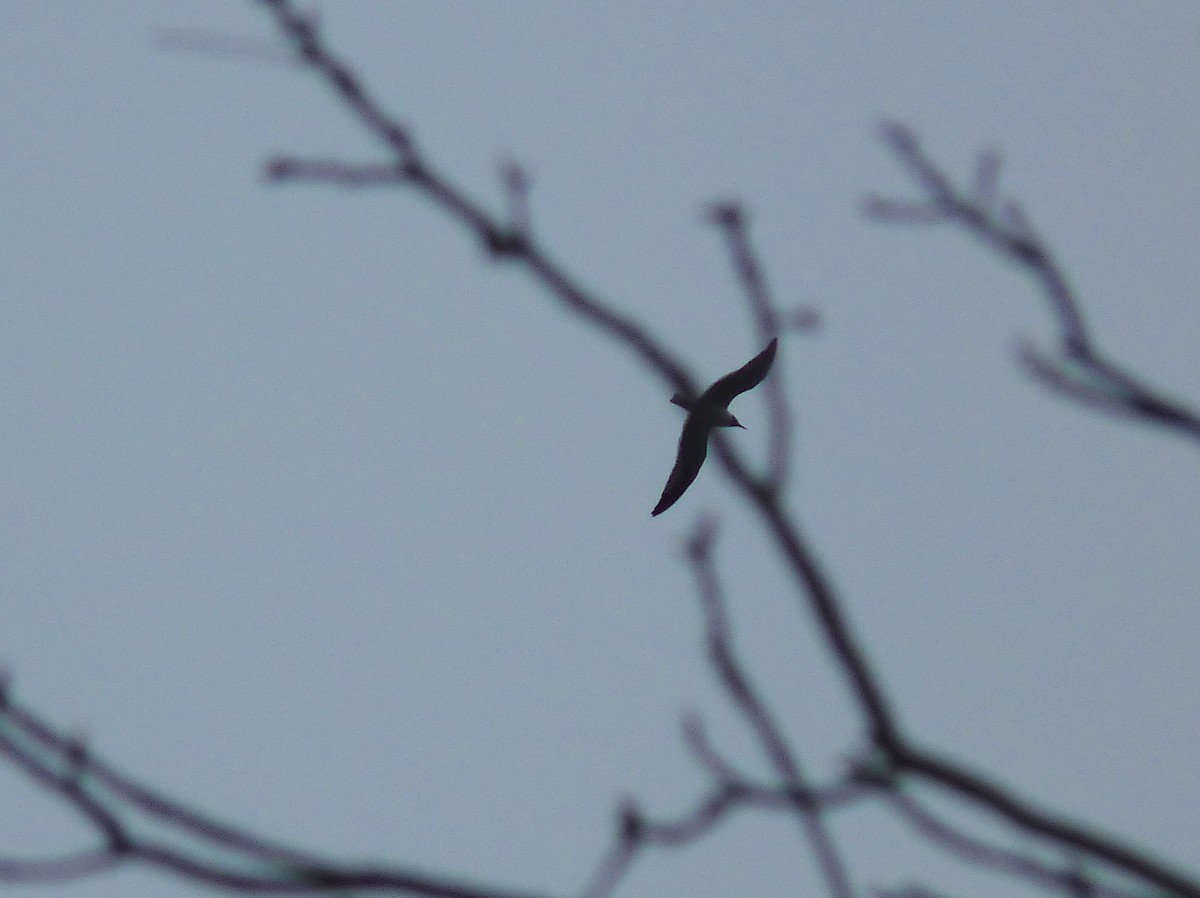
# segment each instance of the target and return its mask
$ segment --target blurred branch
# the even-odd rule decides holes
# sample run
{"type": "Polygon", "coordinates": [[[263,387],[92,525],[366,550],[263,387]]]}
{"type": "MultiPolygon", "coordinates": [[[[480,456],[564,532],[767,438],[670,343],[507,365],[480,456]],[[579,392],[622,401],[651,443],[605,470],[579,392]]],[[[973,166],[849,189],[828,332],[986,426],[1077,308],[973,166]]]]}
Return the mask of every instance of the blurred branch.
{"type": "MultiPolygon", "coordinates": [[[[779,314],[769,294],[758,262],[752,250],[746,228],[745,215],[740,205],[730,202],[715,204],[710,210],[712,220],[721,227],[756,323],[760,345],[779,334],[782,328],[779,314]]],[[[774,490],[783,491],[791,466],[791,441],[792,427],[790,407],[785,394],[783,377],[777,373],[767,378],[764,388],[771,422],[771,435],[768,467],[774,490]]]]}
{"type": "MultiPolygon", "coordinates": [[[[1072,397],[1108,410],[1174,427],[1191,436],[1200,438],[1200,420],[1191,412],[1165,398],[1102,357],[1094,349],[1077,300],[1063,273],[1016,203],[1010,201],[996,211],[999,156],[987,152],[979,163],[973,192],[962,191],[927,157],[913,133],[899,124],[888,123],[882,135],[927,195],[920,201],[868,198],[866,213],[879,220],[918,224],[957,222],[1006,257],[1026,267],[1038,279],[1061,330],[1058,356],[1053,358],[1026,345],[1021,352],[1024,364],[1045,383],[1072,397]]],[[[1020,828],[1086,854],[1179,895],[1200,896],[1200,882],[1146,852],[1043,811],[976,772],[913,745],[892,733],[876,743],[893,769],[919,775],[995,811],[1020,828]]]]}
{"type": "Polygon", "coordinates": [[[859,783],[839,784],[825,788],[799,791],[755,784],[739,778],[719,781],[691,810],[671,820],[654,820],[646,816],[634,802],[626,800],[619,812],[616,838],[582,893],[583,898],[605,898],[613,892],[640,853],[648,847],[684,848],[701,839],[738,810],[802,811],[810,815],[819,810],[833,810],[870,796],[874,790],[859,783]]]}
{"type": "MultiPolygon", "coordinates": [[[[409,132],[383,112],[350,70],[330,53],[321,41],[315,23],[284,0],[259,0],[275,17],[280,30],[291,39],[302,61],[324,76],[327,83],[393,153],[409,184],[476,233],[489,253],[521,263],[532,277],[565,307],[620,342],[675,389],[686,394],[698,393],[693,379],[669,351],[642,326],[589,293],[551,259],[529,236],[513,230],[470,201],[461,190],[436,173],[419,153],[409,132]]],[[[829,582],[796,525],[785,512],[772,480],[755,475],[722,433],[711,438],[718,458],[733,484],[758,510],[821,626],[862,707],[877,741],[887,742],[898,738],[891,710],[861,648],[857,645],[829,582]]],[[[267,167],[269,171],[282,165],[278,160],[267,167]]]]}
{"type": "MultiPolygon", "coordinates": [[[[396,182],[413,187],[477,235],[487,252],[497,258],[519,259],[536,279],[542,282],[568,309],[623,342],[679,392],[697,394],[696,384],[675,357],[631,319],[594,297],[547,256],[519,221],[515,225],[490,214],[441,174],[420,154],[407,127],[386,114],[361,83],[357,76],[324,47],[315,21],[284,0],[259,0],[273,15],[281,32],[290,40],[301,61],[321,75],[368,130],[375,134],[395,157],[396,182]]],[[[296,180],[315,166],[328,168],[329,164],[281,157],[266,165],[268,177],[274,180],[296,180]]]]}
{"type": "Polygon", "coordinates": [[[936,890],[929,887],[917,884],[913,884],[903,888],[891,889],[880,888],[875,891],[877,898],[955,898],[947,893],[936,890]]]}
{"type": "Polygon", "coordinates": [[[1055,890],[1069,896],[1087,895],[1093,898],[1138,898],[1133,893],[1117,889],[1089,879],[1081,872],[1076,864],[1058,867],[1045,863],[1030,855],[991,844],[956,829],[940,819],[903,790],[896,787],[885,792],[888,801],[906,821],[924,836],[970,864],[1002,872],[1055,890]]]}
{"type": "MultiPolygon", "coordinates": [[[[723,592],[716,573],[712,552],[716,526],[710,521],[700,521],[688,547],[689,560],[693,569],[705,619],[710,659],[731,699],[753,730],[785,788],[797,793],[809,793],[809,788],[799,764],[783,733],[735,656],[723,592]]],[[[822,820],[820,806],[815,802],[802,810],[802,826],[820,865],[829,893],[837,898],[853,898],[854,893],[845,864],[831,834],[822,820]]]]}
{"type": "Polygon", "coordinates": [[[924,155],[914,134],[900,124],[888,123],[883,128],[883,137],[927,194],[927,199],[919,201],[901,201],[872,197],[867,200],[867,214],[880,220],[920,223],[958,222],[982,240],[1010,257],[1027,265],[1042,279],[1047,298],[1060,323],[1063,342],[1070,352],[1086,351],[1089,341],[1082,315],[1072,290],[1046,249],[1027,226],[1017,207],[1010,207],[1007,222],[1002,221],[994,210],[996,185],[999,174],[999,157],[988,153],[979,165],[974,195],[958,191],[951,180],[924,155]]]}
{"type": "MultiPolygon", "coordinates": [[[[783,509],[779,490],[771,479],[756,476],[722,433],[711,438],[716,454],[732,483],[754,506],[797,583],[853,691],[869,728],[872,743],[894,769],[918,775],[995,811],[1022,828],[1094,856],[1170,891],[1200,898],[1200,884],[1156,858],[1033,807],[978,774],[914,746],[904,736],[864,650],[855,639],[830,582],[793,518],[783,509]]],[[[258,0],[272,12],[282,32],[292,40],[302,61],[324,76],[326,82],[395,155],[410,184],[477,233],[488,252],[518,262],[563,305],[620,342],[680,392],[695,393],[693,381],[678,362],[642,326],[584,290],[528,236],[496,221],[420,157],[407,130],[389,118],[360,85],[358,79],[323,46],[314,22],[298,13],[288,0],[258,0]]],[[[895,126],[887,132],[896,149],[933,198],[924,213],[931,218],[955,216],[984,238],[1032,267],[1040,276],[1063,327],[1063,341],[1072,356],[1089,360],[1100,374],[1106,371],[1093,354],[1072,293],[1046,251],[1028,233],[1017,207],[1007,209],[1007,225],[957,194],[948,180],[921,155],[914,139],[903,129],[895,126]]],[[[977,180],[982,202],[994,193],[996,163],[989,161],[977,180]]],[[[877,201],[874,211],[882,216],[890,211],[886,201],[877,201]]]]}
{"type": "Polygon", "coordinates": [[[294,160],[281,158],[276,160],[268,167],[267,178],[273,181],[291,180],[328,183],[345,188],[367,188],[403,184],[408,174],[402,166],[388,165],[355,165],[333,160],[294,160]]]}
{"type": "MultiPolygon", "coordinates": [[[[689,546],[708,628],[709,656],[735,706],[754,731],[781,783],[766,787],[746,782],[710,745],[697,721],[688,730],[688,745],[715,783],[691,811],[673,821],[652,822],[631,802],[622,809],[618,837],[586,890],[588,896],[608,895],[643,847],[689,845],[728,817],[734,808],[771,807],[799,814],[833,895],[853,896],[845,866],[823,824],[821,812],[885,788],[897,791],[902,774],[936,783],[963,799],[988,808],[1023,830],[1178,895],[1200,898],[1200,883],[1149,854],[1039,809],[976,772],[916,746],[905,735],[866,654],[850,627],[834,589],[793,516],[782,506],[782,486],[790,455],[789,407],[780,386],[771,396],[774,432],[768,476],[758,475],[723,434],[713,435],[713,447],[728,478],[756,512],[794,580],[856,700],[885,784],[853,783],[816,791],[805,782],[793,751],[735,657],[722,593],[711,558],[712,529],[703,525],[689,546]]],[[[73,879],[128,860],[156,866],[196,881],[244,892],[308,892],[358,888],[454,898],[531,898],[532,894],[489,889],[406,870],[343,866],[263,840],[199,814],[127,778],[2,694],[0,700],[0,753],[92,824],[103,847],[40,861],[0,859],[0,876],[16,882],[73,879]],[[171,830],[197,847],[190,852],[136,834],[130,819],[171,830]]],[[[386,149],[391,160],[374,166],[280,157],[265,167],[271,181],[323,182],[353,189],[384,184],[409,186],[472,232],[490,257],[520,264],[558,303],[618,342],[677,391],[696,394],[696,383],[674,355],[641,324],[586,289],[551,257],[530,232],[527,177],[514,164],[505,175],[508,218],[490,213],[424,158],[407,126],[386,113],[354,73],[325,47],[316,21],[285,0],[258,0],[271,14],[302,64],[316,72],[386,149]]],[[[874,199],[868,209],[876,218],[913,223],[957,222],[1038,277],[1062,332],[1057,356],[1026,350],[1026,365],[1046,384],[1096,404],[1200,436],[1200,422],[1193,413],[1161,396],[1095,353],[1076,299],[1057,265],[1014,203],[996,209],[999,160],[993,154],[982,159],[971,192],[960,191],[923,153],[910,132],[891,125],[885,135],[928,197],[918,202],[874,199]]],[[[780,328],[736,205],[715,209],[759,329],[764,335],[780,328]]],[[[952,851],[965,851],[964,836],[943,828],[926,833],[952,851]]],[[[911,806],[898,810],[915,822],[911,806]]],[[[915,886],[907,894],[931,894],[915,886]]]]}
{"type": "Polygon", "coordinates": [[[6,687],[0,695],[0,754],[73,809],[95,829],[102,846],[49,858],[31,860],[0,857],[0,881],[27,883],[62,882],[82,878],[127,862],[136,862],[173,872],[184,878],[229,890],[250,893],[303,893],[358,888],[443,898],[541,898],[534,892],[485,888],[408,869],[338,864],[262,839],[216,821],[127,778],[85,749],[79,740],[59,733],[29,710],[15,702],[6,687]],[[164,840],[138,834],[147,829],[185,844],[179,848],[164,840]]]}
{"type": "Polygon", "coordinates": [[[1054,355],[1037,349],[1029,341],[1022,344],[1018,357],[1027,370],[1046,386],[1067,397],[1101,410],[1173,428],[1193,438],[1200,439],[1200,415],[1139,380],[1098,352],[1089,333],[1077,297],[1044,241],[1035,233],[1018,204],[1010,201],[997,210],[1000,157],[992,151],[981,155],[972,191],[961,190],[925,153],[915,135],[901,124],[887,123],[882,136],[927,196],[917,201],[868,197],[866,213],[877,220],[912,224],[957,223],[1005,257],[1027,269],[1040,283],[1047,303],[1059,323],[1059,345],[1054,355]]]}
{"type": "Polygon", "coordinates": [[[1136,849],[1121,841],[1037,808],[1031,801],[1021,798],[980,774],[930,752],[917,749],[901,741],[885,748],[887,759],[897,771],[903,771],[923,777],[990,809],[1025,831],[1084,853],[1177,895],[1200,897],[1200,883],[1146,851],[1136,849]]]}

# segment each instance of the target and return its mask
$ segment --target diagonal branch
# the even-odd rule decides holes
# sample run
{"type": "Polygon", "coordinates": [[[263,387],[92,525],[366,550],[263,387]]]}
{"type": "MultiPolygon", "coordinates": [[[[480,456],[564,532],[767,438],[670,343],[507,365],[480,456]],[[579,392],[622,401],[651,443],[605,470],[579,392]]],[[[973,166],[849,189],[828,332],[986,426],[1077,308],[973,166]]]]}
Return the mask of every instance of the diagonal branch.
{"type": "Polygon", "coordinates": [[[1044,241],[1034,231],[1016,203],[1009,202],[998,212],[994,210],[1000,158],[994,154],[984,154],[979,164],[974,191],[968,192],[958,187],[930,159],[911,130],[891,122],[883,127],[883,136],[927,196],[917,202],[870,197],[866,205],[868,215],[879,220],[906,223],[956,222],[1005,257],[1027,269],[1040,283],[1045,299],[1060,326],[1058,354],[1054,357],[1023,344],[1018,357],[1033,376],[1058,393],[1101,410],[1171,427],[1193,438],[1200,439],[1200,415],[1148,385],[1098,352],[1085,324],[1080,304],[1066,277],[1044,241]]]}
{"type": "Polygon", "coordinates": [[[991,844],[957,830],[939,818],[902,789],[889,789],[886,794],[891,806],[919,832],[969,863],[995,870],[1052,888],[1068,896],[1086,895],[1090,898],[1137,898],[1133,893],[1108,886],[1092,880],[1074,865],[1064,868],[1056,867],[1033,856],[991,844]]]}
{"type": "MultiPolygon", "coordinates": [[[[722,589],[717,576],[712,553],[715,527],[711,522],[701,521],[688,547],[688,554],[695,576],[705,619],[710,658],[732,700],[753,731],[786,788],[802,794],[810,790],[798,761],[786,738],[734,653],[731,630],[722,589]]],[[[819,862],[829,893],[836,898],[853,898],[855,893],[839,850],[822,818],[819,806],[801,807],[801,819],[804,831],[819,862]]]]}
{"type": "Polygon", "coordinates": [[[857,783],[841,784],[819,789],[806,789],[802,792],[790,789],[758,785],[739,778],[721,781],[690,810],[673,819],[654,820],[646,816],[634,802],[626,801],[620,809],[617,837],[580,894],[585,898],[608,898],[641,853],[648,847],[684,848],[713,831],[735,811],[754,809],[813,812],[817,809],[830,810],[846,806],[874,794],[876,788],[857,783]]]}
{"type": "MultiPolygon", "coordinates": [[[[772,482],[756,475],[723,435],[715,434],[712,441],[724,472],[761,517],[858,700],[874,744],[895,767],[937,782],[966,798],[994,810],[1023,827],[1059,843],[1084,851],[1178,894],[1200,898],[1200,884],[1160,860],[1013,798],[986,778],[913,746],[904,738],[881,685],[851,629],[830,582],[797,525],[787,513],[772,482]]],[[[380,136],[409,174],[409,183],[475,232],[491,254],[516,260],[562,304],[622,344],[679,391],[695,392],[693,381],[669,353],[637,323],[588,293],[527,236],[501,225],[420,159],[407,132],[384,114],[348,70],[321,43],[314,23],[299,14],[287,0],[258,0],[274,14],[280,29],[292,39],[304,62],[316,70],[369,127],[380,136]]],[[[1063,340],[1071,354],[1091,359],[1087,334],[1070,289],[1045,250],[1019,228],[1020,214],[1010,210],[1011,229],[999,229],[973,206],[961,204],[961,218],[981,236],[1032,267],[1042,278],[1063,325],[1063,340]]],[[[945,201],[956,196],[946,179],[916,151],[916,143],[900,128],[888,133],[928,190],[945,201]]],[[[878,201],[876,212],[886,213],[886,201],[878,201]]],[[[946,208],[932,206],[944,219],[946,208]]],[[[1193,433],[1200,435],[1199,420],[1193,433]]],[[[1184,421],[1196,420],[1181,413],[1184,421]]]]}
{"type": "Polygon", "coordinates": [[[481,887],[454,878],[423,873],[412,869],[338,864],[265,840],[216,821],[127,778],[83,748],[79,741],[55,731],[51,726],[14,701],[6,688],[0,688],[0,754],[81,815],[98,833],[104,845],[53,858],[30,860],[0,857],[0,881],[49,883],[75,880],[131,860],[173,872],[185,878],[230,890],[251,893],[300,893],[355,888],[419,895],[429,898],[543,898],[535,893],[481,887]],[[147,829],[186,843],[182,848],[139,832],[147,829]]]}
{"type": "MultiPolygon", "coordinates": [[[[745,213],[737,203],[723,203],[712,206],[712,220],[721,227],[736,270],[742,283],[758,330],[759,344],[779,334],[781,327],[780,317],[767,289],[761,268],[752,250],[746,228],[745,213]]],[[[792,430],[791,415],[781,376],[776,374],[763,385],[770,414],[771,430],[768,470],[775,489],[782,491],[791,467],[791,440],[792,430]]]]}
{"type": "MultiPolygon", "coordinates": [[[[408,175],[406,181],[476,234],[488,251],[519,262],[558,302],[621,343],[673,388],[685,393],[698,393],[694,380],[669,351],[642,326],[589,293],[528,236],[513,231],[473,203],[419,155],[407,131],[378,109],[353,74],[323,46],[314,23],[297,12],[287,0],[258,0],[274,14],[281,30],[293,39],[304,62],[325,76],[327,82],[354,111],[365,104],[371,108],[362,120],[384,140],[408,175]]],[[[896,726],[881,686],[851,631],[828,580],[794,523],[788,518],[770,481],[757,477],[721,433],[712,437],[718,459],[734,484],[759,511],[824,631],[864,710],[872,732],[895,736],[896,726]]],[[[278,160],[268,166],[269,170],[280,166],[278,160]]]]}

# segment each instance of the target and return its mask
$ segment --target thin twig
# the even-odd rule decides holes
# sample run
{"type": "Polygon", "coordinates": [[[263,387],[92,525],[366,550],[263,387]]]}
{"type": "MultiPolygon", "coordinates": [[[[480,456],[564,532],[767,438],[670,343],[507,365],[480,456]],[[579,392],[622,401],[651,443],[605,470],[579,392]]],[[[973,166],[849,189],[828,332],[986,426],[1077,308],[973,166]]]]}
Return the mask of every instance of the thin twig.
{"type": "MultiPolygon", "coordinates": [[[[711,210],[711,217],[721,228],[756,324],[760,343],[764,343],[779,334],[781,329],[780,314],[772,300],[747,234],[746,217],[740,205],[731,202],[714,205],[711,210]]],[[[788,473],[791,469],[791,447],[792,425],[790,407],[786,397],[783,379],[778,370],[763,384],[771,423],[771,433],[768,468],[775,490],[783,491],[788,473]]]]}
{"type": "Polygon", "coordinates": [[[701,798],[692,809],[672,819],[652,820],[644,814],[633,801],[624,802],[619,811],[616,837],[581,893],[582,898],[604,898],[612,893],[643,850],[648,847],[686,848],[713,830],[737,810],[801,810],[807,814],[820,810],[830,811],[873,796],[878,788],[860,783],[840,783],[826,788],[801,790],[759,785],[742,780],[728,780],[721,782],[701,798]]]}
{"type": "Polygon", "coordinates": [[[85,877],[128,860],[167,870],[192,880],[234,891],[261,893],[297,893],[349,888],[382,890],[440,898],[542,898],[535,893],[484,887],[447,877],[431,875],[408,869],[335,864],[303,852],[296,851],[221,824],[122,776],[74,738],[61,734],[16,701],[6,689],[0,690],[0,752],[49,792],[58,796],[89,822],[103,839],[103,847],[52,858],[29,860],[0,857],[0,880],[14,882],[60,882],[85,877]],[[149,824],[199,843],[193,851],[138,832],[149,824]],[[214,847],[231,853],[225,859],[212,857],[214,847]],[[138,815],[143,818],[136,829],[128,820],[138,815]]]}
{"type": "MultiPolygon", "coordinates": [[[[689,557],[696,579],[706,624],[710,658],[733,702],[752,728],[776,771],[787,787],[806,793],[809,788],[799,763],[786,738],[739,662],[733,650],[732,635],[722,589],[716,571],[712,551],[716,528],[711,522],[701,521],[689,545],[689,557]]],[[[837,898],[853,898],[854,892],[845,863],[817,807],[805,809],[801,816],[803,829],[819,862],[829,893],[837,898]]]]}
{"type": "Polygon", "coordinates": [[[703,768],[718,782],[731,782],[740,780],[741,776],[731,763],[719,753],[709,740],[702,720],[696,713],[690,713],[685,716],[683,723],[684,742],[703,768]]]}
{"type": "Polygon", "coordinates": [[[971,836],[950,826],[900,788],[884,791],[887,799],[903,818],[925,836],[971,864],[992,869],[1055,889],[1067,895],[1078,896],[1082,890],[1095,898],[1138,898],[1134,894],[1090,880],[1081,873],[1076,865],[1061,868],[1050,865],[1030,855],[997,846],[971,836]]]}
{"type": "Polygon", "coordinates": [[[869,198],[866,205],[868,214],[879,220],[907,223],[953,222],[960,225],[1006,257],[1027,269],[1039,282],[1047,302],[1059,325],[1060,334],[1057,358],[1037,350],[1026,342],[1018,353],[1021,361],[1043,384],[1065,396],[1100,410],[1170,427],[1192,438],[1200,439],[1200,415],[1131,374],[1099,353],[1085,324],[1081,306],[1062,269],[1015,202],[1006,202],[1000,215],[994,211],[1000,159],[995,153],[985,153],[979,163],[973,192],[960,189],[932,162],[911,130],[891,122],[883,127],[883,137],[926,193],[926,199],[917,201],[869,198]]]}
{"type": "MultiPolygon", "coordinates": [[[[926,778],[999,813],[1026,830],[1087,854],[1179,895],[1200,896],[1200,884],[1148,854],[1034,808],[978,774],[914,746],[905,739],[879,681],[850,628],[830,582],[797,525],[786,512],[772,480],[757,477],[722,435],[713,440],[722,468],[760,515],[807,601],[856,696],[874,743],[896,769],[926,778]]],[[[389,170],[470,229],[493,257],[519,261],[562,305],[620,342],[677,390],[695,393],[694,381],[672,355],[638,323],[584,289],[518,226],[489,214],[420,156],[407,127],[386,114],[354,74],[322,45],[316,23],[285,0],[259,0],[273,15],[303,63],[319,73],[394,157],[389,170]]],[[[479,889],[447,880],[373,869],[351,870],[314,863],[293,865],[276,848],[129,785],[109,786],[138,808],[159,807],[165,820],[176,821],[203,837],[240,845],[283,868],[275,878],[239,874],[131,837],[106,804],[97,812],[83,805],[95,799],[79,780],[70,785],[59,774],[73,747],[61,738],[57,767],[29,766],[30,774],[90,818],[111,844],[122,843],[126,855],[212,883],[247,891],[325,890],[338,887],[384,888],[441,896],[491,896],[511,893],[479,889]]],[[[1200,435],[1200,424],[1192,413],[1145,390],[1136,380],[1095,355],[1073,294],[1051,256],[1013,208],[1004,219],[961,199],[950,183],[923,155],[907,131],[894,129],[891,141],[937,204],[908,204],[911,215],[935,221],[954,216],[983,239],[1036,272],[1060,323],[1066,357],[1083,360],[1098,376],[1123,389],[1133,389],[1140,415],[1200,435]]],[[[643,840],[645,832],[666,836],[633,813],[625,817],[625,830],[643,840]]],[[[100,776],[106,769],[86,753],[75,776],[100,776]]],[[[267,167],[278,178],[309,163],[286,159],[267,167]]],[[[24,744],[3,743],[0,747],[19,763],[24,744]]],[[[894,213],[902,207],[880,201],[873,208],[894,213]]],[[[795,800],[807,806],[812,794],[801,789],[795,800]]],[[[0,718],[11,716],[11,709],[0,709],[0,718]]]]}
{"type": "MultiPolygon", "coordinates": [[[[809,605],[856,696],[869,725],[872,742],[896,764],[938,782],[1058,842],[1083,850],[1178,894],[1200,898],[1200,884],[1153,857],[1018,802],[977,774],[947,764],[932,754],[918,750],[904,738],[881,685],[850,628],[831,585],[797,525],[784,510],[778,494],[768,482],[754,476],[723,434],[713,435],[714,449],[727,476],[758,511],[809,605]]],[[[324,74],[328,82],[414,173],[411,183],[477,233],[489,251],[520,260],[535,278],[567,307],[622,343],[680,392],[696,393],[693,379],[645,329],[586,292],[532,241],[510,233],[419,161],[406,131],[390,121],[374,104],[352,76],[321,44],[314,25],[284,0],[259,0],[274,13],[283,32],[292,36],[305,62],[324,74]]],[[[1054,266],[1044,263],[1049,257],[1025,235],[981,227],[983,217],[965,210],[966,222],[992,243],[998,240],[1015,257],[1033,262],[1043,274],[1050,299],[1057,306],[1068,346],[1086,345],[1086,332],[1070,291],[1054,266]]],[[[918,154],[911,154],[917,174],[937,193],[948,181],[918,154]]],[[[902,129],[894,131],[898,151],[915,144],[902,129]]]]}

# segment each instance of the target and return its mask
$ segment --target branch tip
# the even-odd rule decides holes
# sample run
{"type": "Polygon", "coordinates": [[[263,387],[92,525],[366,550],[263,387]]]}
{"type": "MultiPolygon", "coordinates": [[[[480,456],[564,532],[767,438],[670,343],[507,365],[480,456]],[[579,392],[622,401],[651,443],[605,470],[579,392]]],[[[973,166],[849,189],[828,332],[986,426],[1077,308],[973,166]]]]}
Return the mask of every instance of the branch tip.
{"type": "Polygon", "coordinates": [[[708,211],[708,216],[712,222],[720,226],[733,229],[739,229],[743,227],[745,222],[745,213],[741,204],[735,201],[721,201],[710,204],[708,211]]]}

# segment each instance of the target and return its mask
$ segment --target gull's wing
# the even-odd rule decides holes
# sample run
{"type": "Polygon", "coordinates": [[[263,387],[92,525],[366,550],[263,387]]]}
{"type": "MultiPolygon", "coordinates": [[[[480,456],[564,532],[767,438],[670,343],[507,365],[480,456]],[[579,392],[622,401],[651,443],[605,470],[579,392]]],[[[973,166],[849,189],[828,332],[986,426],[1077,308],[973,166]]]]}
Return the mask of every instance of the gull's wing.
{"type": "Polygon", "coordinates": [[[724,408],[738,395],[755,387],[765,379],[773,363],[777,347],[777,338],[771,340],[765,349],[742,367],[718,380],[707,389],[701,398],[704,402],[724,408]]]}
{"type": "Polygon", "coordinates": [[[684,425],[679,444],[676,461],[659,501],[652,512],[652,516],[656,516],[665,511],[679,499],[696,478],[706,457],[709,432],[710,428],[699,415],[689,415],[684,425]]]}

